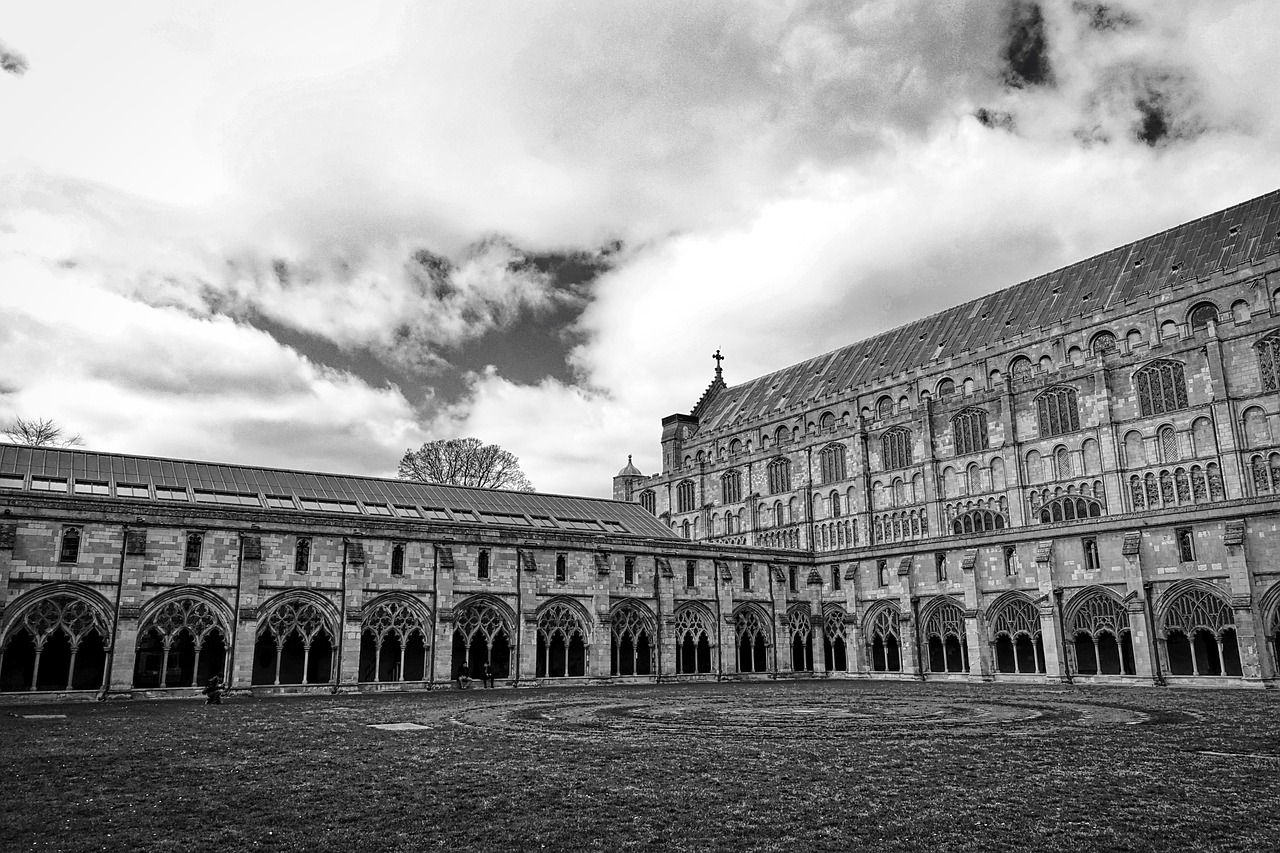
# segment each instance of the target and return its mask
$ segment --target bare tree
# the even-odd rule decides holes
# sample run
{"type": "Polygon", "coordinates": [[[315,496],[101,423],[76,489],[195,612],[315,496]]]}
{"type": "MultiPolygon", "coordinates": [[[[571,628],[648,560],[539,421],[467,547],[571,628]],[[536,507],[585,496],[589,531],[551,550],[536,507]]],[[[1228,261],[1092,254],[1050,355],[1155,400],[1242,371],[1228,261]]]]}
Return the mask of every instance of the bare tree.
{"type": "Polygon", "coordinates": [[[407,449],[399,464],[398,473],[399,478],[418,482],[525,491],[536,491],[520,467],[516,456],[496,445],[483,443],[477,438],[454,438],[427,442],[418,450],[407,449]]]}
{"type": "Polygon", "coordinates": [[[0,430],[14,444],[37,447],[68,447],[79,446],[83,444],[82,436],[78,434],[68,436],[62,427],[53,420],[45,418],[37,419],[28,419],[18,416],[15,420],[0,430]]]}

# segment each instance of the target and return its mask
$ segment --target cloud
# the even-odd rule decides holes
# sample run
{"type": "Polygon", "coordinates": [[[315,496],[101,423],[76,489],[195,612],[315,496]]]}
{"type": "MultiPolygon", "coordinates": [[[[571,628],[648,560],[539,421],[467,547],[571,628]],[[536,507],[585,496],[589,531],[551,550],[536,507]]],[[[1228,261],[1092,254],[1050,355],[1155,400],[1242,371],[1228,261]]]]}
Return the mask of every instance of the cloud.
{"type": "Polygon", "coordinates": [[[0,41],[0,70],[19,76],[23,75],[28,69],[28,62],[22,54],[0,41]]]}

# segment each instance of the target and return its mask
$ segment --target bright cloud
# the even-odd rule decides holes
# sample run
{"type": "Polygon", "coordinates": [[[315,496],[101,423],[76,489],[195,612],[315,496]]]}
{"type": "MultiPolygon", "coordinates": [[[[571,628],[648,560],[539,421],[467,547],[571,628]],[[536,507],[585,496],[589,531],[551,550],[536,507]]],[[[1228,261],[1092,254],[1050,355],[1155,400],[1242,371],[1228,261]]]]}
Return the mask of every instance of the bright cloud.
{"type": "Polygon", "coordinates": [[[0,138],[0,159],[11,179],[0,187],[0,412],[57,417],[103,448],[376,473],[391,470],[404,447],[430,437],[473,434],[514,451],[541,490],[603,494],[629,451],[645,471],[658,464],[658,418],[693,406],[711,377],[710,352],[723,348],[729,382],[752,377],[1280,186],[1279,65],[1270,57],[1280,23],[1270,0],[1081,2],[882,0],[848,3],[417,4],[405,1],[350,6],[334,3],[83,4],[69,29],[65,10],[38,3],[12,11],[0,36],[30,66],[23,76],[0,75],[7,130],[0,138]],[[621,239],[600,275],[568,289],[533,258],[546,251],[591,253],[621,239]],[[523,357],[504,336],[567,356],[574,377],[517,383],[509,377],[523,357]],[[377,375],[326,365],[329,350],[376,362],[429,388],[414,400],[377,375]],[[428,390],[449,373],[461,373],[465,393],[444,398],[428,390]],[[467,350],[494,341],[493,358],[467,350]],[[276,340],[273,327],[305,343],[276,340]]]}

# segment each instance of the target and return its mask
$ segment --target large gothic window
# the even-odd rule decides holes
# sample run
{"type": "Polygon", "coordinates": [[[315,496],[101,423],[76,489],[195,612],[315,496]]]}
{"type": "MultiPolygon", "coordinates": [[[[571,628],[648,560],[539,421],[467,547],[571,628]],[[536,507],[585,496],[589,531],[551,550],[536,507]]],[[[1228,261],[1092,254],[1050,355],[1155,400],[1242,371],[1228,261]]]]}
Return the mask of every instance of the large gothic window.
{"type": "Polygon", "coordinates": [[[769,490],[770,494],[775,494],[791,490],[790,461],[784,458],[780,458],[772,461],[768,466],[767,470],[769,490]]]}
{"type": "Polygon", "coordinates": [[[826,484],[834,483],[847,478],[845,446],[838,444],[832,444],[822,450],[819,456],[821,483],[826,484]]]}
{"type": "Polygon", "coordinates": [[[901,428],[896,428],[886,431],[881,438],[881,452],[883,469],[890,470],[905,467],[911,463],[911,431],[901,428]]]}
{"type": "Polygon", "coordinates": [[[628,601],[615,609],[611,622],[611,674],[625,676],[653,674],[654,650],[652,638],[655,634],[650,616],[644,607],[628,601]]]}
{"type": "Polygon", "coordinates": [[[1202,587],[1192,587],[1178,594],[1167,604],[1163,621],[1163,628],[1170,675],[1218,676],[1225,675],[1238,676],[1242,674],[1241,663],[1232,610],[1224,598],[1202,587]]]}
{"type": "Polygon", "coordinates": [[[639,495],[639,504],[646,510],[652,514],[656,514],[656,496],[654,490],[646,490],[639,495]]]}
{"type": "Polygon", "coordinates": [[[1186,408],[1188,404],[1183,364],[1162,359],[1147,365],[1135,372],[1134,379],[1138,395],[1141,416],[1151,416],[1186,408]]]}
{"type": "Polygon", "coordinates": [[[568,604],[554,603],[544,608],[537,621],[536,678],[580,677],[585,675],[586,659],[586,630],[580,617],[568,604]]]}
{"type": "Polygon", "coordinates": [[[740,609],[734,616],[735,635],[738,654],[738,668],[740,672],[748,673],[769,671],[767,650],[769,643],[768,621],[752,606],[747,605],[740,609]]]}
{"type": "Polygon", "coordinates": [[[734,470],[725,473],[721,478],[722,492],[722,502],[727,505],[740,502],[742,499],[742,480],[740,472],[734,470]]]}
{"type": "Polygon", "coordinates": [[[252,684],[305,684],[328,683],[333,680],[333,652],[336,646],[336,630],[331,621],[317,605],[304,599],[293,599],[275,606],[260,624],[255,648],[252,684]]]}
{"type": "Polygon", "coordinates": [[[961,607],[951,599],[939,598],[924,616],[922,632],[927,640],[929,672],[966,672],[970,669],[964,613],[961,607]]]}
{"type": "Polygon", "coordinates": [[[1077,396],[1075,389],[1063,385],[1048,389],[1036,398],[1040,437],[1047,437],[1075,431],[1079,429],[1079,416],[1077,396]]]}
{"type": "Polygon", "coordinates": [[[454,617],[453,656],[454,675],[463,670],[474,678],[482,678],[485,663],[489,664],[495,678],[509,677],[512,633],[508,618],[492,603],[482,600],[472,600],[456,610],[454,617]]]}
{"type": "Polygon", "coordinates": [[[1014,596],[1005,600],[988,618],[998,671],[1005,673],[1045,673],[1044,652],[1038,610],[1032,602],[1020,596],[1014,596]]]}
{"type": "Polygon", "coordinates": [[[692,481],[686,480],[678,484],[677,489],[677,512],[689,512],[695,510],[695,487],[692,481]]]}
{"type": "Polygon", "coordinates": [[[689,674],[710,673],[712,669],[710,637],[713,620],[699,605],[689,604],[675,612],[675,637],[677,646],[676,665],[676,674],[689,674]]]}
{"type": "Polygon", "coordinates": [[[358,676],[360,682],[395,682],[427,680],[428,652],[430,631],[429,620],[424,609],[419,604],[398,598],[390,598],[376,602],[365,610],[362,620],[361,649],[358,676]]]}
{"type": "Polygon", "coordinates": [[[139,688],[187,687],[205,684],[213,674],[224,675],[229,632],[223,615],[209,603],[193,597],[167,602],[146,618],[140,626],[133,685],[139,688]]]}
{"type": "Polygon", "coordinates": [[[868,615],[867,635],[872,671],[901,671],[899,628],[900,612],[890,604],[883,604],[868,615]]]}
{"type": "Polygon", "coordinates": [[[958,413],[952,420],[952,430],[956,456],[977,452],[988,448],[988,433],[986,411],[981,409],[971,408],[958,413]]]}
{"type": "Polygon", "coordinates": [[[1262,387],[1264,391],[1273,391],[1280,390],[1280,331],[1269,334],[1257,342],[1259,365],[1262,387]]]}
{"type": "Polygon", "coordinates": [[[110,640],[110,627],[100,611],[77,596],[66,594],[47,597],[34,603],[11,622],[8,633],[0,644],[0,691],[50,690],[57,691],[99,689],[102,684],[107,650],[110,640]]]}

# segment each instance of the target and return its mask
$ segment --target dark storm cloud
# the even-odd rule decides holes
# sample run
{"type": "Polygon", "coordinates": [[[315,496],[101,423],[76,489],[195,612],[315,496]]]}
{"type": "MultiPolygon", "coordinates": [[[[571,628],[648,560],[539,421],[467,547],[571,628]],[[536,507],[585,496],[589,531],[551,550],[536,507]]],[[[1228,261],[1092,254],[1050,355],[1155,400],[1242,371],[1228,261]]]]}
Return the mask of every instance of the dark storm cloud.
{"type": "Polygon", "coordinates": [[[985,127],[1010,131],[1015,130],[1015,121],[1011,113],[1004,111],[981,107],[974,111],[974,117],[985,127]]]}
{"type": "Polygon", "coordinates": [[[1040,4],[1026,0],[1014,0],[1007,5],[1008,20],[1003,58],[1005,63],[1003,78],[1006,85],[1013,88],[1052,85],[1054,79],[1050,61],[1050,49],[1047,26],[1040,4]]]}
{"type": "Polygon", "coordinates": [[[1102,32],[1119,31],[1134,27],[1138,23],[1137,18],[1124,9],[1117,6],[1100,3],[1090,3],[1077,0],[1072,5],[1072,11],[1086,18],[1091,29],[1102,32]]]}

